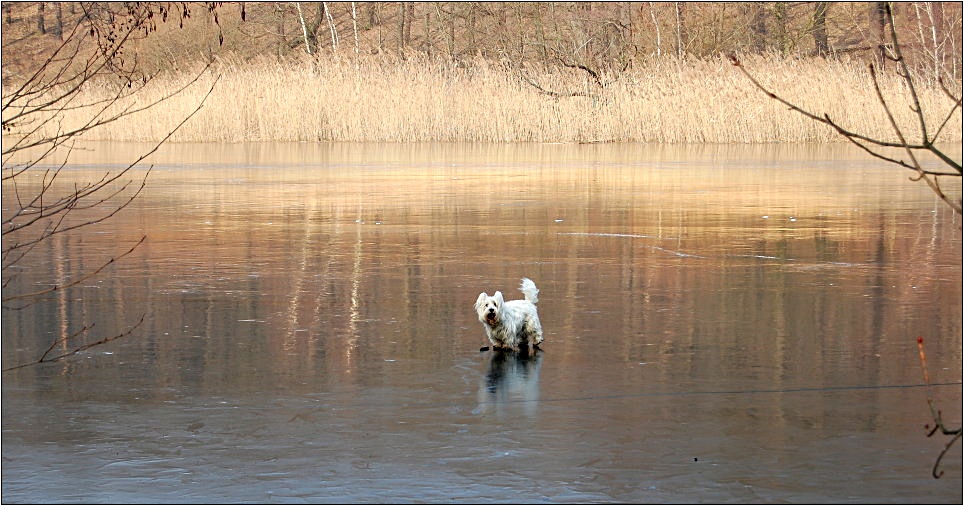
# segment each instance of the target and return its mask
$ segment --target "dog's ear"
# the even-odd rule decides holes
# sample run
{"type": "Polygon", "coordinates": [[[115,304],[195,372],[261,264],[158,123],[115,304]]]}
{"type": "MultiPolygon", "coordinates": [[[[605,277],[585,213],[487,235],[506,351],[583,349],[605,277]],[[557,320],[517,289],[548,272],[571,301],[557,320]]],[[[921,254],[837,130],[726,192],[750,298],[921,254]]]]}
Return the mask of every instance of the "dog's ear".
{"type": "Polygon", "coordinates": [[[497,291],[493,296],[493,298],[498,302],[496,303],[500,306],[504,304],[504,299],[502,294],[501,291],[497,291]]]}
{"type": "Polygon", "coordinates": [[[482,292],[478,297],[475,303],[475,307],[477,311],[482,305],[484,305],[485,301],[488,297],[488,295],[484,292],[482,292]]]}

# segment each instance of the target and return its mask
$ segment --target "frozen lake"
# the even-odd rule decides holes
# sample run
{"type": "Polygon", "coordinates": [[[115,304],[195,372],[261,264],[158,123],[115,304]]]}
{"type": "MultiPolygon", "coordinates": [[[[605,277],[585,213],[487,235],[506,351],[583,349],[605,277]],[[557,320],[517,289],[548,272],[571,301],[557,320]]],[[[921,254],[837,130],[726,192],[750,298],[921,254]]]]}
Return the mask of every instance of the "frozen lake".
{"type": "MultiPolygon", "coordinates": [[[[907,171],[883,166],[848,146],[724,146],[391,144],[259,144],[251,145],[169,145],[154,156],[146,192],[118,215],[79,234],[59,236],[28,256],[3,293],[29,292],[88,272],[148,235],[143,245],[100,275],[21,310],[3,306],[3,368],[35,359],[54,341],[93,323],[90,341],[122,332],[145,318],[130,335],[65,360],[2,373],[2,498],[4,502],[709,502],[961,503],[963,494],[960,443],[943,460],[944,479],[934,480],[930,469],[947,439],[925,437],[930,421],[915,338],[925,337],[934,398],[951,426],[962,423],[962,223],[907,171]],[[545,342],[536,356],[478,351],[487,342],[472,306],[479,293],[500,290],[512,300],[523,275],[536,281],[545,342]]],[[[109,144],[77,153],[60,178],[85,181],[136,157],[145,146],[109,144]]],[[[4,214],[15,200],[4,182],[4,214]]]]}

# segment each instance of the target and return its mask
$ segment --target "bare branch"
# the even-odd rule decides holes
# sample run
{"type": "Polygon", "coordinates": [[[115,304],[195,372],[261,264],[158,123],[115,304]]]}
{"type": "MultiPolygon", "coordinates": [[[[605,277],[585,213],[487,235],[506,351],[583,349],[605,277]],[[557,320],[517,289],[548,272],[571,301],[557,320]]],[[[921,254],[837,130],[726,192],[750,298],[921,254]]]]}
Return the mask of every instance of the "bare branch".
{"type": "Polygon", "coordinates": [[[942,90],[952,101],[956,102],[956,109],[961,107],[962,96],[955,96],[949,89],[946,85],[943,78],[939,77],[938,79],[938,83],[942,90]]]}
{"type": "MultiPolygon", "coordinates": [[[[807,117],[813,120],[827,125],[833,128],[839,133],[847,137],[862,141],[882,147],[905,147],[904,144],[879,140],[848,130],[832,120],[826,115],[822,116],[804,109],[781,97],[768,89],[750,74],[735,55],[730,55],[729,58],[732,64],[738,68],[751,82],[756,87],[762,91],[771,98],[785,105],[790,109],[807,117]]],[[[915,149],[924,149],[924,146],[910,146],[915,149]]]]}
{"type": "MultiPolygon", "coordinates": [[[[898,73],[904,80],[909,90],[912,102],[912,109],[915,113],[918,119],[921,137],[921,144],[927,146],[933,142],[927,135],[927,127],[926,122],[916,89],[914,81],[911,77],[906,61],[903,56],[897,37],[895,24],[890,2],[885,2],[886,15],[889,21],[891,39],[892,43],[891,50],[898,65],[900,70],[898,73]]],[[[882,103],[884,103],[883,98],[878,89],[878,96],[882,103]]],[[[903,142],[903,135],[898,133],[902,140],[903,142]]],[[[896,125],[891,117],[892,124],[896,125]]],[[[908,144],[904,142],[905,146],[908,144]]]]}
{"type": "Polygon", "coordinates": [[[138,188],[119,205],[101,216],[68,226],[63,225],[68,214],[74,211],[99,207],[126,191],[133,181],[125,182],[119,189],[112,191],[108,189],[154,152],[201,109],[220,79],[216,78],[209,89],[196,108],[149,150],[122,170],[115,174],[106,173],[100,180],[82,186],[65,196],[53,201],[42,202],[63,166],[54,171],[50,177],[44,176],[44,183],[30,202],[23,205],[10,216],[3,220],[3,236],[29,228],[43,219],[49,220],[56,217],[56,221],[50,222],[32,239],[5,244],[3,250],[3,270],[15,264],[35,245],[54,235],[102,222],[112,217],[132,203],[144,189],[151,170],[150,167],[141,179],[138,188]],[[13,252],[24,248],[29,248],[15,258],[8,256],[13,252]],[[17,223],[13,220],[29,215],[28,220],[17,223]],[[95,198],[90,202],[83,202],[89,198],[95,198]],[[101,195],[105,190],[109,192],[105,195],[101,195]]]}
{"type": "MultiPolygon", "coordinates": [[[[217,76],[197,106],[149,150],[119,171],[109,170],[89,181],[65,182],[65,169],[76,146],[74,142],[79,135],[162,104],[198,82],[208,72],[211,62],[176,89],[148,102],[137,103],[152,79],[141,72],[136,51],[128,51],[131,42],[156,30],[156,18],[165,23],[170,12],[176,14],[182,21],[190,16],[190,3],[80,3],[83,14],[43,62],[22,81],[5,92],[0,107],[3,133],[11,135],[5,140],[1,157],[5,198],[15,202],[4,211],[2,222],[2,264],[4,293],[1,300],[5,309],[21,310],[38,303],[51,293],[65,291],[101,274],[111,265],[134,252],[148,238],[144,235],[126,251],[107,260],[92,270],[76,273],[74,278],[59,279],[45,288],[27,293],[7,293],[7,287],[16,276],[8,271],[53,236],[82,229],[109,219],[133,203],[145,189],[152,167],[148,167],[142,176],[127,179],[135,168],[151,155],[200,110],[221,78],[217,76]],[[48,167],[42,166],[64,146],[68,148],[60,166],[48,167]],[[65,125],[65,113],[73,113],[81,118],[77,125],[65,125]],[[84,93],[90,85],[112,90],[100,95],[84,93]],[[15,154],[32,150],[26,160],[13,162],[15,154]]],[[[57,361],[131,334],[145,320],[143,315],[137,323],[117,335],[86,343],[79,342],[94,328],[92,323],[52,341],[38,359],[5,369],[9,371],[32,365],[57,361]]],[[[207,8],[219,29],[219,39],[223,40],[217,13],[218,3],[208,3],[207,8]]]]}
{"type": "Polygon", "coordinates": [[[944,448],[938,456],[932,469],[932,475],[935,479],[939,479],[944,474],[943,471],[938,472],[939,466],[944,456],[951,447],[956,442],[961,438],[962,428],[952,429],[947,428],[942,419],[942,414],[940,410],[935,407],[932,395],[930,389],[931,384],[926,361],[926,355],[924,350],[923,337],[918,337],[917,342],[924,380],[927,390],[927,401],[934,423],[933,429],[926,425],[924,429],[930,429],[926,437],[931,437],[939,430],[944,435],[949,435],[953,436],[946,444],[944,448]]]}
{"type": "Polygon", "coordinates": [[[522,80],[542,93],[557,98],[564,98],[581,96],[586,97],[595,97],[595,95],[583,92],[558,92],[546,89],[541,86],[529,78],[520,70],[518,74],[522,80]]]}
{"type": "Polygon", "coordinates": [[[3,369],[2,372],[7,372],[39,364],[54,362],[64,359],[94,347],[102,345],[130,335],[145,321],[146,314],[143,314],[137,323],[120,333],[116,335],[104,338],[94,342],[83,344],[61,354],[50,357],[47,357],[58,344],[66,343],[75,338],[88,332],[95,325],[91,324],[86,325],[76,332],[68,336],[55,340],[51,345],[37,360],[23,363],[3,369]]]}
{"type": "MultiPolygon", "coordinates": [[[[40,138],[32,142],[18,143],[3,151],[3,155],[7,156],[18,151],[50,143],[55,143],[62,140],[71,139],[85,132],[152,108],[176,96],[197,82],[211,66],[210,62],[190,80],[181,86],[153,101],[137,107],[132,104],[123,108],[120,112],[104,117],[108,108],[126,96],[123,88],[98,110],[92,113],[90,118],[85,124],[71,130],[40,138]]],[[[61,107],[49,112],[60,113],[66,111],[66,107],[61,107]]],[[[40,124],[34,131],[39,131],[40,124]]]]}
{"type": "MultiPolygon", "coordinates": [[[[913,144],[908,142],[903,132],[897,123],[881,90],[873,65],[870,66],[870,72],[876,95],[887,116],[889,122],[894,130],[899,142],[891,142],[873,138],[844,128],[825,114],[821,116],[806,110],[779,96],[765,87],[746,69],[735,55],[729,55],[730,62],[739,69],[753,85],[771,98],[783,104],[792,110],[820,123],[830,126],[839,134],[868,153],[877,158],[914,171],[917,175],[916,180],[923,179],[935,194],[958,214],[962,214],[962,205],[946,195],[941,188],[938,178],[944,176],[961,177],[961,163],[955,161],[934,146],[933,140],[928,138],[926,126],[912,78],[903,60],[894,35],[894,59],[903,65],[901,75],[910,88],[913,102],[912,108],[921,124],[922,144],[913,144]],[[915,151],[925,151],[930,152],[946,164],[954,172],[924,169],[918,161],[915,151]],[[909,163],[876,151],[869,146],[884,148],[902,148],[910,159],[909,163]]],[[[956,102],[938,132],[940,132],[956,109],[960,109],[960,102],[956,102]]]]}
{"type": "Polygon", "coordinates": [[[600,88],[605,86],[599,73],[583,64],[569,62],[558,56],[555,58],[564,66],[570,68],[574,68],[582,70],[589,74],[600,88]]]}
{"type": "MultiPolygon", "coordinates": [[[[97,275],[106,268],[116,262],[116,261],[129,255],[146,240],[147,236],[145,235],[133,246],[125,252],[110,259],[95,270],[87,273],[80,277],[68,283],[61,285],[56,284],[46,289],[29,293],[12,295],[3,298],[1,302],[6,302],[23,299],[34,298],[54,292],[76,286],[85,281],[97,275]]],[[[14,309],[22,309],[32,304],[25,304],[27,305],[11,308],[14,309]]]]}
{"type": "MultiPolygon", "coordinates": [[[[943,200],[960,215],[962,211],[960,205],[952,201],[942,190],[937,179],[922,168],[913,150],[909,145],[901,129],[894,118],[880,88],[874,67],[871,63],[870,72],[878,100],[881,104],[894,131],[904,148],[912,163],[913,168],[918,172],[917,180],[923,180],[939,198],[943,200]]],[[[912,80],[908,77],[904,79],[909,83],[917,114],[920,119],[924,144],[929,146],[930,142],[927,138],[923,115],[919,109],[919,103],[912,85],[912,80]]],[[[898,49],[895,43],[895,49],[898,61],[903,62],[898,49]]]]}

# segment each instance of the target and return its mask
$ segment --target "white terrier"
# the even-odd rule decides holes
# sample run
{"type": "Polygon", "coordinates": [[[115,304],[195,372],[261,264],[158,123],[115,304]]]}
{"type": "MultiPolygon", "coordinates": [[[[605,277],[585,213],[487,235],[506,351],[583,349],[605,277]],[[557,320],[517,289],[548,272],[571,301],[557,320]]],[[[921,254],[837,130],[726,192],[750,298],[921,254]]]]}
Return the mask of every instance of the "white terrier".
{"type": "MultiPolygon", "coordinates": [[[[475,304],[479,319],[486,331],[488,337],[494,348],[518,348],[520,352],[527,352],[530,341],[535,349],[539,349],[539,345],[543,340],[543,334],[536,307],[539,291],[534,282],[527,278],[522,278],[520,289],[525,296],[524,300],[505,301],[501,292],[497,290],[493,296],[489,296],[484,292],[480,294],[475,304]]],[[[483,347],[480,351],[485,351],[489,347],[483,347]]]]}

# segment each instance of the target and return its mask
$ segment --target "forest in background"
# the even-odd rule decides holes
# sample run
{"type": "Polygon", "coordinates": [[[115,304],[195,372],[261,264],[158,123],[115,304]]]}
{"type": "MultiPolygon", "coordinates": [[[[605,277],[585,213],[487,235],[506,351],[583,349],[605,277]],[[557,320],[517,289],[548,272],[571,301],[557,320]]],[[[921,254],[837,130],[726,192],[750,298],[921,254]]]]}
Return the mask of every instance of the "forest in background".
{"type": "MultiPolygon", "coordinates": [[[[749,2],[745,3],[661,2],[543,3],[521,2],[334,2],[238,3],[152,3],[150,22],[124,45],[124,55],[145,84],[138,94],[141,102],[173,94],[210,64],[210,75],[151,113],[156,116],[134,125],[109,125],[87,133],[87,139],[157,140],[204,99],[204,85],[220,80],[203,111],[170,139],[175,141],[362,140],[388,141],[729,142],[790,142],[839,140],[831,130],[796,117],[755,89],[728,64],[724,55],[737,54],[750,69],[799,102],[880,136],[888,135],[886,121],[876,102],[865,65],[872,62],[887,72],[889,37],[883,2],[749,2]]],[[[3,82],[5,90],[30,76],[76,27],[121,19],[130,5],[98,2],[3,2],[3,82]]],[[[905,55],[921,81],[922,101],[938,123],[947,109],[938,78],[957,91],[961,86],[961,3],[913,2],[893,4],[896,29],[905,55]]],[[[84,88],[86,104],[107,99],[122,82],[84,88]]],[[[948,124],[946,141],[960,141],[960,113],[948,124]]],[[[883,91],[900,96],[901,80],[882,76],[883,91]]],[[[85,121],[64,110],[64,123],[85,121]]],[[[900,122],[914,122],[909,113],[900,122]]]]}
{"type": "MultiPolygon", "coordinates": [[[[567,67],[598,74],[616,71],[644,60],[665,56],[702,59],[715,57],[721,53],[770,54],[785,58],[815,57],[877,59],[889,41],[881,2],[322,2],[170,3],[163,19],[157,19],[156,32],[136,42],[139,60],[146,73],[176,70],[196,60],[227,54],[243,61],[273,55],[280,59],[304,53],[389,54],[403,59],[418,54],[455,60],[488,59],[567,67]]],[[[100,2],[3,2],[3,65],[5,82],[39,62],[80,17],[110,18],[124,10],[124,4],[100,2]]],[[[962,4],[958,2],[906,2],[893,5],[899,36],[909,59],[917,66],[959,80],[961,73],[962,4]]]]}

